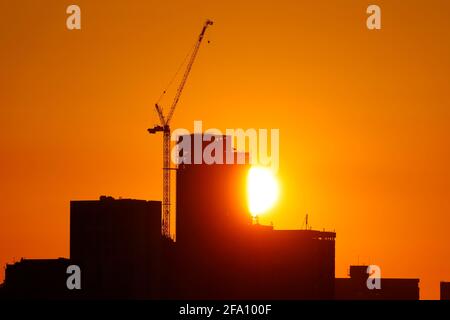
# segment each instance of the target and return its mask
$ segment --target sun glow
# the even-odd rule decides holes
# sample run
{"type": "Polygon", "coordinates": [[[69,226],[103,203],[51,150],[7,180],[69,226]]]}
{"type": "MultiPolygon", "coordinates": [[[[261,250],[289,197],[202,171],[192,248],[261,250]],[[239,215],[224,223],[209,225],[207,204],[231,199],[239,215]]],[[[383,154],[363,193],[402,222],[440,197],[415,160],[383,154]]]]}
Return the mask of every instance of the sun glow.
{"type": "Polygon", "coordinates": [[[249,209],[252,215],[255,216],[267,211],[273,207],[279,196],[279,187],[278,182],[272,170],[268,168],[258,167],[251,167],[248,174],[247,183],[247,190],[249,209]]]}

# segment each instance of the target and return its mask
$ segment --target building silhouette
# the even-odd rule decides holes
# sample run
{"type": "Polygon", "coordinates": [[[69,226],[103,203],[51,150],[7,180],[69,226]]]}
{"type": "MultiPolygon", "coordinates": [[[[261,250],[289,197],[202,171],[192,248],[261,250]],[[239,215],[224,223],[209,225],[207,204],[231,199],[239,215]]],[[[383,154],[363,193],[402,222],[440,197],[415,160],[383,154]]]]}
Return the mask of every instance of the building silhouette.
{"type": "MultiPolygon", "coordinates": [[[[237,164],[238,154],[230,149],[229,136],[215,136],[209,141],[219,140],[223,142],[222,148],[224,163],[228,153],[232,152],[233,164],[220,164],[208,165],[202,161],[194,165],[194,159],[202,159],[195,152],[203,152],[208,146],[210,142],[203,142],[202,147],[180,155],[185,162],[178,166],[176,203],[177,221],[176,256],[177,262],[173,266],[182,266],[173,283],[178,298],[185,299],[332,299],[334,295],[334,279],[335,233],[309,230],[275,230],[271,227],[252,223],[252,217],[247,208],[246,191],[246,180],[249,167],[247,154],[245,164],[237,164]]],[[[194,141],[196,134],[180,138],[194,141]]]]}
{"type": "Polygon", "coordinates": [[[161,202],[126,199],[115,199],[103,196],[97,201],[71,201],[70,208],[70,258],[73,264],[79,265],[82,271],[82,285],[81,296],[87,298],[155,299],[159,297],[163,269],[163,240],[161,236],[161,202]]]}
{"type": "MultiPolygon", "coordinates": [[[[70,259],[22,260],[6,267],[5,280],[0,287],[0,297],[15,298],[86,299],[309,299],[419,299],[419,279],[381,279],[381,290],[369,290],[366,285],[367,276],[367,266],[350,266],[350,278],[335,279],[335,233],[315,230],[275,230],[273,226],[263,225],[253,218],[248,210],[246,196],[246,182],[249,166],[248,155],[235,152],[230,146],[230,136],[210,136],[198,146],[188,150],[179,150],[180,163],[176,172],[176,237],[175,242],[161,233],[161,202],[129,199],[119,199],[103,196],[98,200],[82,201],[70,201],[70,259]],[[73,264],[81,268],[81,290],[68,290],[66,286],[67,267],[73,264]],[[211,144],[220,140],[223,144],[213,150],[212,155],[222,154],[222,159],[234,159],[233,163],[221,163],[207,164],[202,156],[206,149],[211,150],[211,144]],[[241,154],[246,161],[242,164],[236,163],[241,154]]],[[[441,283],[441,297],[448,297],[448,283],[441,283]]],[[[181,136],[178,143],[189,139],[194,142],[196,135],[181,136]]]]}
{"type": "Polygon", "coordinates": [[[450,300],[450,282],[440,282],[440,300],[450,300]]]}
{"type": "Polygon", "coordinates": [[[72,297],[66,286],[67,275],[66,271],[70,263],[69,259],[62,258],[56,259],[23,259],[12,264],[7,264],[5,270],[5,279],[0,291],[0,297],[9,298],[52,299],[68,299],[72,297]]]}
{"type": "Polygon", "coordinates": [[[340,300],[419,300],[419,279],[380,278],[381,289],[369,289],[367,285],[368,274],[367,272],[368,266],[364,265],[359,265],[357,266],[350,266],[350,278],[337,278],[335,284],[335,299],[340,300]]]}

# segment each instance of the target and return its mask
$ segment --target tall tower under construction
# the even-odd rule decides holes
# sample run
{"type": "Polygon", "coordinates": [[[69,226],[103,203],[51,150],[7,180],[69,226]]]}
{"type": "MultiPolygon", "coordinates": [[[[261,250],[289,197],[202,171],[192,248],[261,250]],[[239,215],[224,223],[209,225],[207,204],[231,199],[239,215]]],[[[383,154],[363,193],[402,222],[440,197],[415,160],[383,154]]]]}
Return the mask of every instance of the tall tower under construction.
{"type": "Polygon", "coordinates": [[[177,171],[176,200],[177,227],[176,232],[176,261],[174,265],[179,267],[178,272],[174,272],[174,291],[178,293],[177,298],[188,299],[333,299],[334,293],[335,233],[310,230],[274,230],[272,226],[265,226],[252,223],[252,218],[247,205],[246,182],[249,168],[248,157],[245,164],[225,163],[206,164],[203,158],[204,152],[210,143],[216,139],[222,141],[222,149],[215,152],[224,152],[220,159],[237,159],[237,153],[230,147],[230,136],[216,136],[203,139],[201,134],[180,137],[179,142],[190,138],[192,147],[195,139],[201,142],[201,147],[192,148],[179,154],[181,158],[177,171]]]}

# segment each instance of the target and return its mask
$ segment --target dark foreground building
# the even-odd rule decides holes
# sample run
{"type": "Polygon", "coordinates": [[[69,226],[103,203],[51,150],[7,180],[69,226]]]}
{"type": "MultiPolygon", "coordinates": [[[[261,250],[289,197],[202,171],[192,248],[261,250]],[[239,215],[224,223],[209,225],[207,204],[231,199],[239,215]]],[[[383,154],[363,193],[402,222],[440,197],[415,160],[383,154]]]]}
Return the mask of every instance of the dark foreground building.
{"type": "Polygon", "coordinates": [[[440,300],[450,300],[450,282],[441,282],[440,285],[440,300]]]}
{"type": "Polygon", "coordinates": [[[70,258],[73,264],[79,265],[82,271],[82,296],[86,298],[102,298],[153,299],[160,297],[164,268],[164,259],[163,255],[164,245],[161,235],[161,202],[126,199],[120,199],[116,200],[110,197],[102,197],[97,201],[71,201],[70,210],[70,258]]]}
{"type": "MultiPolygon", "coordinates": [[[[271,227],[252,223],[252,217],[247,208],[246,187],[249,164],[219,164],[209,165],[202,162],[194,164],[195,152],[203,152],[210,142],[203,142],[201,149],[180,155],[189,163],[179,164],[177,172],[177,208],[177,234],[175,252],[176,262],[172,264],[177,270],[173,272],[172,287],[175,298],[184,299],[333,299],[334,293],[335,233],[306,230],[275,230],[271,227]]],[[[224,152],[223,159],[227,158],[227,153],[232,152],[231,158],[236,162],[238,155],[231,148],[227,148],[229,136],[214,136],[210,141],[221,140],[223,145],[215,152],[224,152]]],[[[181,137],[193,141],[196,135],[181,137]]]]}
{"type": "Polygon", "coordinates": [[[1,288],[0,297],[7,298],[53,299],[67,299],[72,297],[66,285],[67,275],[67,268],[70,264],[69,260],[64,258],[57,259],[22,259],[18,262],[11,264],[7,264],[5,270],[5,280],[1,288]]]}
{"type": "Polygon", "coordinates": [[[368,275],[367,270],[368,266],[350,266],[350,278],[337,278],[335,284],[335,299],[340,300],[419,300],[419,279],[408,279],[386,278],[380,278],[381,289],[369,289],[367,286],[368,275]]]}
{"type": "Polygon", "coordinates": [[[176,243],[177,257],[180,261],[177,265],[187,272],[179,272],[174,279],[176,298],[187,299],[333,299],[334,293],[334,233],[308,230],[275,230],[262,226],[254,225],[242,233],[235,233],[226,238],[218,237],[212,238],[206,243],[193,247],[176,243]]]}

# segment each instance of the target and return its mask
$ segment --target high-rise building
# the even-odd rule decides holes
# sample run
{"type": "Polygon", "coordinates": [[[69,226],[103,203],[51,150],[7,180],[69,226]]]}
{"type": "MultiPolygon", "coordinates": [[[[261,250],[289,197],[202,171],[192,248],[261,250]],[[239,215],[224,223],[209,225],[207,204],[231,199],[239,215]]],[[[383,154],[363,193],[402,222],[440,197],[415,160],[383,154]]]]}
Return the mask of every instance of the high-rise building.
{"type": "MultiPolygon", "coordinates": [[[[177,218],[176,239],[176,248],[179,270],[173,279],[178,298],[197,299],[332,299],[334,295],[334,271],[335,233],[309,230],[275,230],[271,227],[252,223],[252,217],[248,209],[246,189],[249,168],[248,157],[244,156],[246,162],[241,164],[237,163],[237,153],[227,146],[231,138],[227,136],[216,136],[207,142],[203,141],[200,148],[192,148],[191,152],[178,155],[186,162],[178,166],[177,175],[176,214],[177,218]],[[221,159],[234,159],[234,163],[205,164],[203,154],[214,139],[223,141],[222,148],[215,152],[223,152],[221,159]]],[[[193,141],[196,135],[181,137],[193,141]]]]}
{"type": "Polygon", "coordinates": [[[73,264],[79,265],[81,269],[83,294],[90,298],[156,298],[160,296],[162,273],[163,239],[161,235],[161,202],[125,199],[114,199],[110,197],[102,197],[97,201],[71,201],[70,208],[70,258],[73,264]]]}
{"type": "MultiPolygon", "coordinates": [[[[176,175],[176,239],[179,246],[192,245],[197,245],[206,241],[210,242],[218,237],[226,237],[251,224],[252,218],[247,208],[246,187],[246,181],[249,163],[239,164],[206,164],[203,160],[203,152],[210,142],[203,141],[199,148],[193,146],[195,140],[200,134],[194,134],[181,139],[192,139],[192,153],[181,155],[185,160],[189,159],[188,164],[184,163],[179,165],[176,175]],[[198,153],[201,155],[196,159],[200,159],[200,163],[194,163],[198,153]]],[[[224,163],[227,153],[226,146],[230,138],[226,136],[213,136],[222,142],[223,150],[223,158],[224,163]]],[[[236,153],[231,149],[227,152],[232,152],[234,158],[236,153]]]]}

